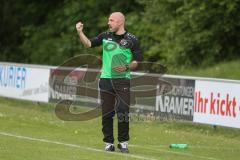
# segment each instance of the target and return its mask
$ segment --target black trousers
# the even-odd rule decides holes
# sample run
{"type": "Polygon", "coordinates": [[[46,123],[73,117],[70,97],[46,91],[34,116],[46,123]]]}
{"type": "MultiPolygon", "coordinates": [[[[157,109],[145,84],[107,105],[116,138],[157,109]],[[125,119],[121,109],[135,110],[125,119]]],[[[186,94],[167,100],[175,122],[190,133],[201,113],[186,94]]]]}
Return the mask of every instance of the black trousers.
{"type": "Polygon", "coordinates": [[[121,78],[115,79],[113,79],[101,78],[99,84],[101,100],[102,110],[102,131],[104,136],[103,141],[109,143],[114,143],[113,124],[113,120],[115,113],[117,113],[118,121],[118,140],[119,142],[128,141],[129,139],[129,118],[130,96],[130,79],[121,78]]]}

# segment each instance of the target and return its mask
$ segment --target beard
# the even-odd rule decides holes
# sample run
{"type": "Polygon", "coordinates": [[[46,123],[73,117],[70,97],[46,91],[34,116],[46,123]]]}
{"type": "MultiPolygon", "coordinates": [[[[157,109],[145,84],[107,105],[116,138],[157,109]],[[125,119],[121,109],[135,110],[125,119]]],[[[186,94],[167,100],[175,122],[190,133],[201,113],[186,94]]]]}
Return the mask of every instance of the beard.
{"type": "Polygon", "coordinates": [[[110,26],[109,26],[109,31],[111,32],[115,32],[119,29],[115,28],[114,28],[110,26]]]}

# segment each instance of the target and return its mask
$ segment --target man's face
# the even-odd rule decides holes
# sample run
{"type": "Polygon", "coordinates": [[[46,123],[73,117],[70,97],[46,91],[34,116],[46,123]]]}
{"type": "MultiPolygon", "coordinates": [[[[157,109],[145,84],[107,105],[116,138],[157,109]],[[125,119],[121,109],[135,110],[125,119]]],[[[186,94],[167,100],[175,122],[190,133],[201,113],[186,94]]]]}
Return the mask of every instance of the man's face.
{"type": "Polygon", "coordinates": [[[116,17],[111,15],[108,20],[109,31],[110,30],[112,32],[116,32],[119,28],[120,24],[119,26],[119,22],[117,18],[116,17]]]}

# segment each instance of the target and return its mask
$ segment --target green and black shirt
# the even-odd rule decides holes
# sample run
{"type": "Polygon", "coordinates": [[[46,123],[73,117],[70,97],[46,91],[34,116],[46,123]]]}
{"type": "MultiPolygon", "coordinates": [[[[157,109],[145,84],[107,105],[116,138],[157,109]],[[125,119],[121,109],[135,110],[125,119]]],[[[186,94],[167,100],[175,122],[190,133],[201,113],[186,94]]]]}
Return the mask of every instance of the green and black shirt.
{"type": "Polygon", "coordinates": [[[102,61],[103,61],[101,74],[100,78],[130,78],[130,71],[125,71],[120,73],[113,70],[114,67],[123,65],[130,64],[132,60],[141,61],[142,59],[142,54],[140,49],[138,40],[135,36],[128,32],[123,33],[125,34],[119,35],[114,34],[116,33],[110,32],[103,32],[96,37],[92,39],[91,40],[91,47],[94,47],[102,45],[103,47],[103,52],[102,61]]]}

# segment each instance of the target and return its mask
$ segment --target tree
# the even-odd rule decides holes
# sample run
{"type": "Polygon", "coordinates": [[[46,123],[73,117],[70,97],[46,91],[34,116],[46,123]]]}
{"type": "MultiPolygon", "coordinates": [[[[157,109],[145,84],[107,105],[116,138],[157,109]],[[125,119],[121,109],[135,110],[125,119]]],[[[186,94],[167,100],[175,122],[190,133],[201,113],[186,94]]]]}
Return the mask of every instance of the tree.
{"type": "Polygon", "coordinates": [[[99,49],[90,50],[86,51],[80,43],[75,27],[76,23],[81,20],[84,24],[84,31],[90,38],[106,30],[107,30],[107,19],[110,13],[114,11],[122,11],[123,13],[127,13],[138,9],[138,4],[133,0],[129,1],[118,1],[104,0],[100,1],[92,0],[83,1],[79,2],[78,0],[65,0],[63,4],[60,5],[58,9],[53,9],[48,12],[46,16],[46,19],[43,24],[38,26],[32,25],[28,25],[22,28],[24,36],[24,41],[21,46],[22,52],[26,53],[30,63],[51,64],[57,65],[60,64],[69,58],[74,56],[78,54],[88,53],[97,54],[99,53],[99,49]]]}
{"type": "Polygon", "coordinates": [[[25,52],[18,47],[23,43],[24,39],[22,29],[27,26],[38,26],[45,22],[46,14],[49,10],[51,10],[56,7],[62,2],[58,0],[46,1],[48,0],[33,1],[35,0],[23,0],[19,1],[7,0],[2,0],[0,6],[1,10],[0,17],[1,15],[0,24],[1,22],[0,31],[0,51],[1,53],[0,60],[4,61],[21,62],[26,62],[27,56],[26,58],[25,52]]]}
{"type": "Polygon", "coordinates": [[[144,45],[145,54],[150,61],[158,61],[179,69],[179,66],[201,66],[210,65],[217,62],[235,58],[235,57],[239,57],[240,37],[239,29],[240,25],[240,7],[239,0],[208,0],[204,1],[186,0],[178,1],[180,0],[167,0],[163,1],[154,0],[150,1],[138,1],[145,6],[145,12],[142,14],[141,19],[135,18],[136,27],[134,29],[139,31],[141,41],[144,45]]]}

